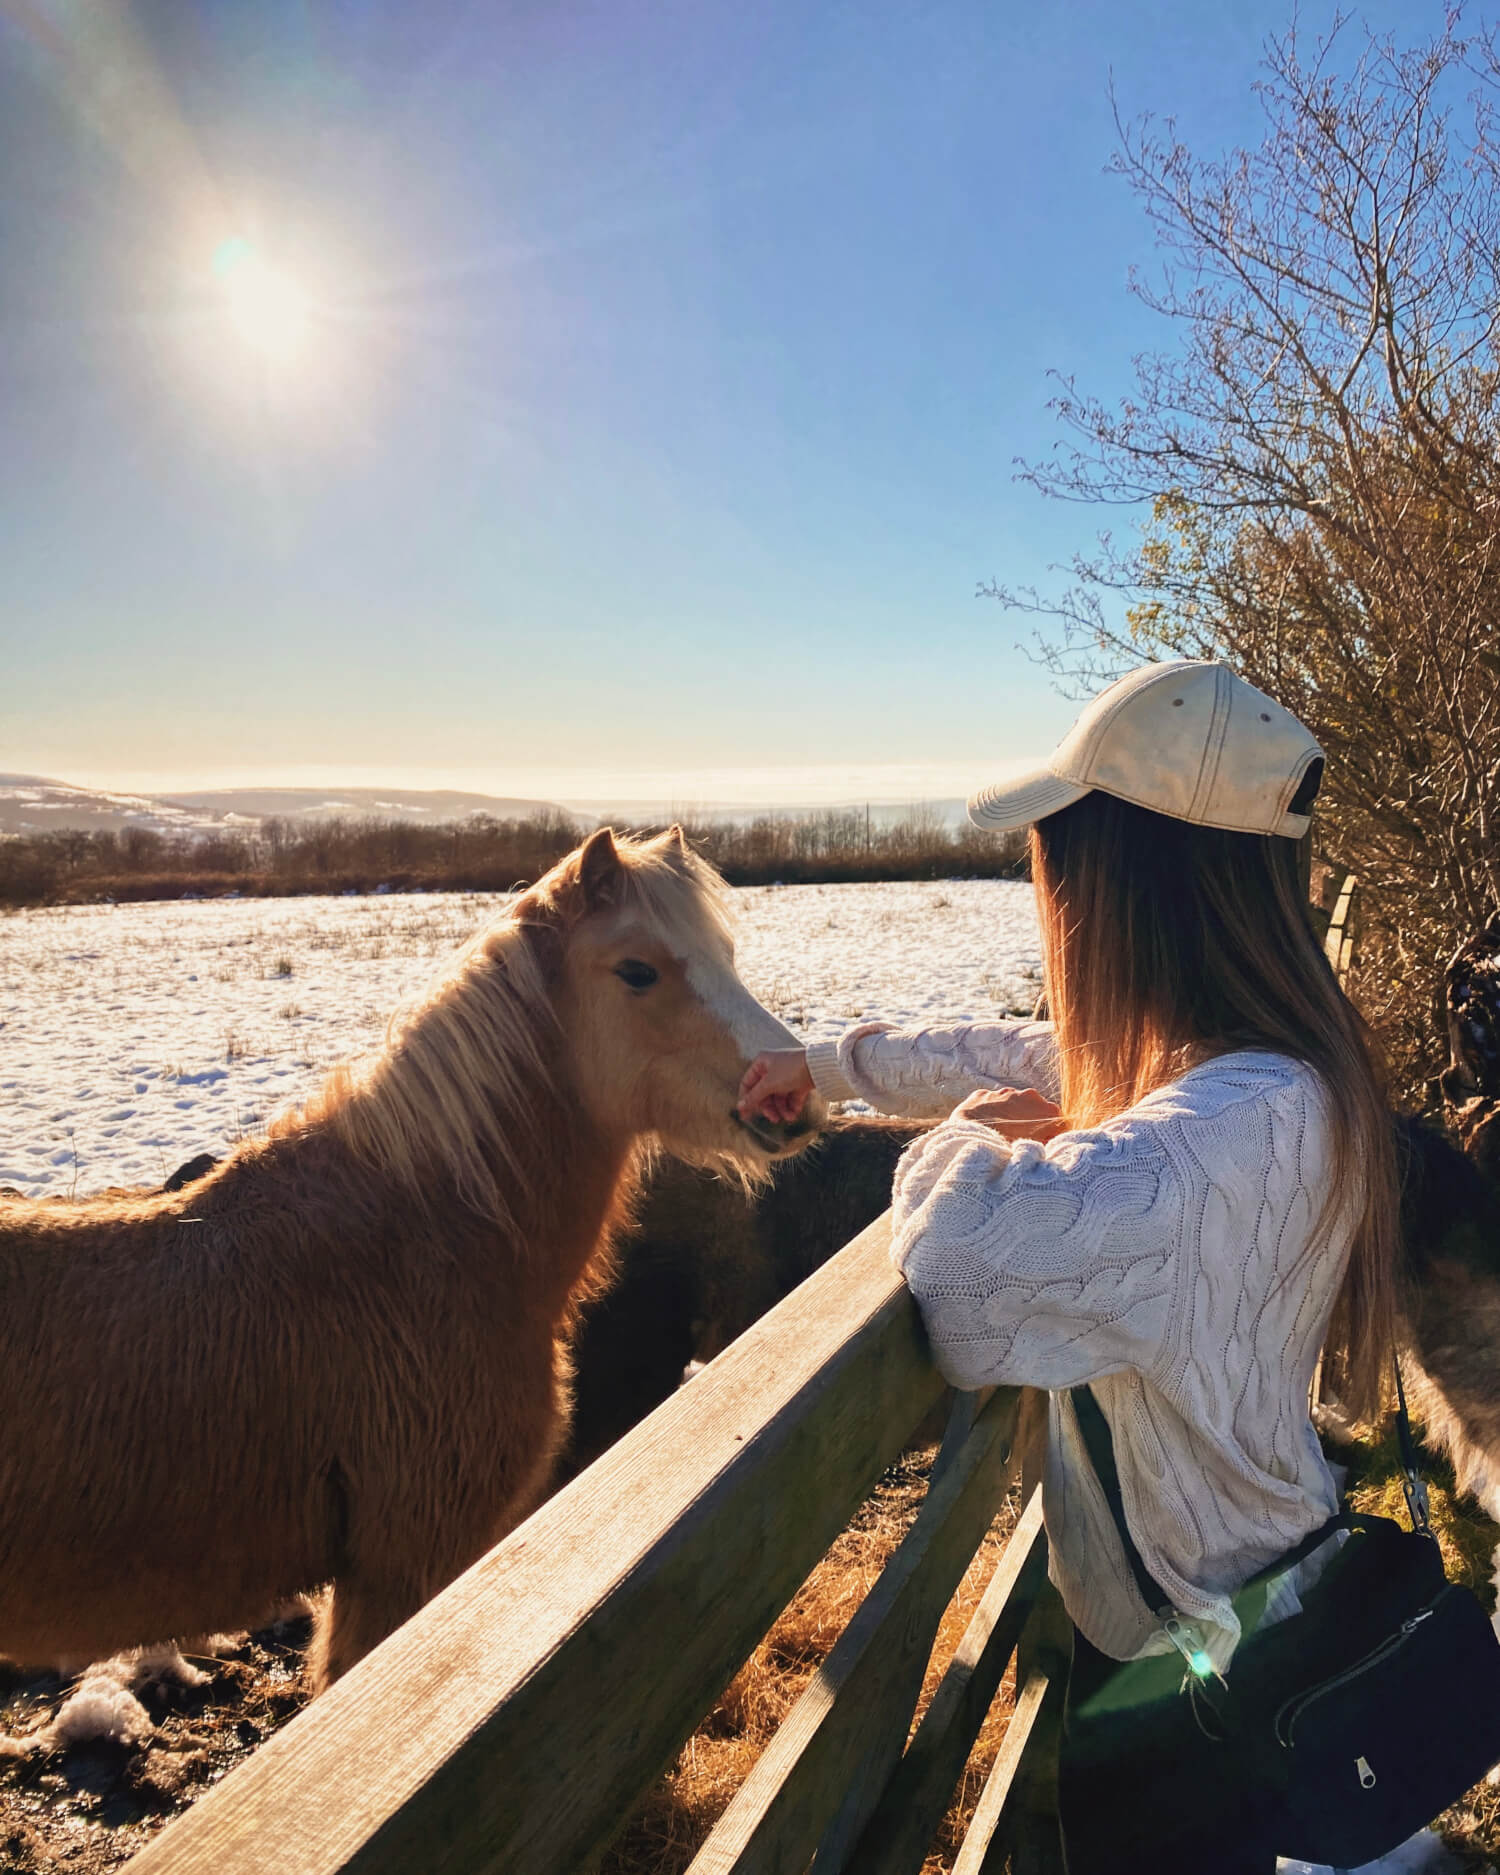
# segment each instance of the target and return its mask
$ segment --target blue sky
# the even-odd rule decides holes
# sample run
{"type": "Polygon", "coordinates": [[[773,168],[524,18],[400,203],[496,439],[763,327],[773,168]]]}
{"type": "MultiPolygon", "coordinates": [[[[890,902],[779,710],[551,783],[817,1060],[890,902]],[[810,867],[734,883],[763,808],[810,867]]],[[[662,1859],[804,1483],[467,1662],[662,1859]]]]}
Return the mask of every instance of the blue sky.
{"type": "MultiPolygon", "coordinates": [[[[107,38],[84,0],[0,0],[0,768],[127,785],[388,780],[569,796],[811,800],[951,794],[1046,752],[1074,711],[1019,648],[1030,627],[973,595],[981,579],[1060,584],[1047,567],[1089,544],[1102,516],[1045,500],[1013,480],[1013,460],[1050,449],[1049,368],[1111,396],[1128,388],[1131,353],[1162,338],[1125,292],[1128,266],[1149,259],[1148,233],[1124,188],[1103,173],[1112,145],[1110,76],[1125,112],[1175,113],[1186,140],[1207,151],[1256,135],[1255,67],[1286,6],[1133,0],[1052,5],[611,0],[601,5],[141,0],[107,38]],[[294,308],[285,346],[240,320],[213,258],[237,238],[294,308]]],[[[1406,31],[1436,26],[1436,7],[1407,7],[1406,31]]]]}

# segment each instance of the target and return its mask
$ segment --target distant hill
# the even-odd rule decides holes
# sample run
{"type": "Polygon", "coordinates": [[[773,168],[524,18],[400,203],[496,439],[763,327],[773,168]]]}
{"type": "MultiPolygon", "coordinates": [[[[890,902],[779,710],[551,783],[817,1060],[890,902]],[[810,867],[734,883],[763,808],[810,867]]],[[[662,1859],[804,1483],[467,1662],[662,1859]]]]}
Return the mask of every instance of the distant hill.
{"type": "Polygon", "coordinates": [[[139,794],[82,788],[52,779],[28,775],[0,774],[0,836],[66,830],[119,831],[131,826],[145,826],[157,831],[190,832],[205,830],[210,823],[207,817],[139,794]]]}
{"type": "Polygon", "coordinates": [[[293,820],[358,817],[431,823],[458,820],[481,814],[505,820],[566,812],[551,802],[462,792],[389,789],[222,789],[170,796],[153,796],[84,788],[50,778],[0,773],[0,836],[64,830],[120,831],[133,826],[164,833],[192,834],[230,826],[254,825],[272,816],[293,820]]]}
{"type": "Polygon", "coordinates": [[[868,811],[872,828],[885,829],[918,818],[950,829],[967,823],[966,806],[962,797],[898,803],[851,801],[832,804],[815,802],[803,803],[748,804],[707,801],[675,801],[628,799],[572,799],[564,805],[584,821],[610,822],[618,827],[660,825],[677,819],[688,825],[720,824],[742,827],[762,818],[789,819],[845,814],[863,817],[868,811]]]}
{"type": "Polygon", "coordinates": [[[133,825],[164,833],[190,834],[228,827],[253,827],[271,816],[290,821],[361,818],[431,824],[461,820],[480,814],[503,820],[563,814],[585,825],[606,821],[620,827],[659,825],[677,818],[687,823],[744,826],[756,819],[869,813],[871,829],[885,829],[914,817],[951,829],[964,824],[964,803],[959,799],[893,803],[792,804],[762,805],[632,799],[573,800],[563,805],[545,800],[449,790],[410,790],[397,787],[330,789],[267,788],[213,789],[159,796],[85,788],[44,777],[0,773],[0,837],[56,830],[120,831],[133,825]]]}
{"type": "Polygon", "coordinates": [[[432,823],[459,820],[480,814],[499,819],[528,818],[543,814],[563,814],[567,811],[551,801],[456,791],[365,788],[329,790],[266,788],[209,790],[170,796],[168,804],[212,816],[216,819],[258,820],[273,817],[295,820],[355,817],[432,823]]]}
{"type": "MultiPolygon", "coordinates": [[[[405,890],[504,892],[541,877],[578,842],[586,822],[544,801],[450,791],[251,789],[208,790],[171,798],[86,789],[43,777],[0,774],[0,905],[13,908],[62,903],[405,890]],[[264,837],[274,817],[284,836],[264,837]]],[[[916,803],[904,810],[888,804],[762,808],[770,824],[749,826],[756,810],[614,801],[601,818],[629,827],[684,820],[702,853],[732,885],[1020,876],[1025,841],[996,839],[949,820],[954,803],[916,803]]]]}

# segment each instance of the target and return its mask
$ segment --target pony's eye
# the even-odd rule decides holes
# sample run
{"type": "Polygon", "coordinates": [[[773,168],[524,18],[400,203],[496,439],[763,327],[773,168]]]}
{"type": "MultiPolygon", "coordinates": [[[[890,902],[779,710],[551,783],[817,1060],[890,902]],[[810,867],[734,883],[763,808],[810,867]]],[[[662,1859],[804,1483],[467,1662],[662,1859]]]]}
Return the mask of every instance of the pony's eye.
{"type": "Polygon", "coordinates": [[[654,967],[640,960],[626,959],[615,967],[615,974],[631,989],[638,992],[646,990],[658,981],[658,972],[654,967]]]}

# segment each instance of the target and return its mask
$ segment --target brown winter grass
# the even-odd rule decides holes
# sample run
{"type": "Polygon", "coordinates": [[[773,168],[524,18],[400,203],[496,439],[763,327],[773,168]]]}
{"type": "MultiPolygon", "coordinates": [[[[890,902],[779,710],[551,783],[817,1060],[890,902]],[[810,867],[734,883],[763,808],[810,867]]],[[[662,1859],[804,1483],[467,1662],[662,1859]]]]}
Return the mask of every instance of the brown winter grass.
{"type": "MultiPolygon", "coordinates": [[[[925,1495],[937,1447],[925,1446],[908,1452],[887,1472],[846,1531],[839,1537],[739,1672],[663,1778],[647,1796],[601,1864],[601,1875],[681,1875],[815,1675],[909,1528],[925,1495]]],[[[920,1720],[993,1574],[1019,1512],[1019,1495],[1014,1490],[979,1549],[943,1617],[916,1712],[920,1720]]],[[[923,1875],[946,1875],[1006,1730],[1013,1692],[1008,1677],[979,1737],[923,1875]]]]}
{"type": "MultiPolygon", "coordinates": [[[[681,1875],[807,1685],[912,1523],[925,1494],[936,1447],[910,1451],[889,1471],[731,1683],[670,1770],[645,1799],[602,1865],[601,1875],[681,1875]]],[[[297,1648],[280,1642],[264,1660],[252,1648],[212,1662],[214,1685],[188,1698],[182,1716],[151,1706],[159,1730],[150,1751],[109,1757],[107,1781],[65,1779],[60,1756],[0,1765],[0,1868],[36,1875],[63,1864],[83,1875],[107,1875],[165,1821],[297,1709],[308,1691],[297,1648]]],[[[1434,1518],[1449,1573],[1487,1598],[1491,1557],[1500,1529],[1452,1489],[1451,1472],[1429,1455],[1425,1461],[1434,1518]]],[[[948,1875],[1010,1717],[1012,1689],[1007,1676],[926,1862],[922,1875],[948,1875]]],[[[926,1707],[996,1567],[1020,1506],[1014,1493],[977,1553],[942,1621],[917,1712],[926,1707]]],[[[1493,1868],[1500,1853],[1500,1786],[1479,1785],[1447,1810],[1435,1825],[1465,1875],[1493,1868]]],[[[1382,1438],[1361,1437],[1332,1454],[1350,1467],[1349,1492],[1355,1508],[1402,1516],[1395,1438],[1382,1438]]],[[[36,1687],[0,1683],[0,1729],[29,1730],[49,1718],[68,1688],[59,1681],[39,1704],[36,1687]]]]}
{"type": "Polygon", "coordinates": [[[231,1771],[306,1704],[312,1688],[304,1660],[312,1622],[305,1616],[292,1615],[252,1635],[218,1638],[214,1653],[193,1656],[207,1678],[193,1687],[168,1675],[136,1685],[153,1725],[149,1740],[133,1749],[100,1737],[66,1745],[41,1743],[77,1680],[46,1672],[26,1672],[0,1660],[0,1736],[35,1744],[27,1753],[0,1750],[0,1872],[9,1875],[113,1875],[172,1819],[231,1771]]]}

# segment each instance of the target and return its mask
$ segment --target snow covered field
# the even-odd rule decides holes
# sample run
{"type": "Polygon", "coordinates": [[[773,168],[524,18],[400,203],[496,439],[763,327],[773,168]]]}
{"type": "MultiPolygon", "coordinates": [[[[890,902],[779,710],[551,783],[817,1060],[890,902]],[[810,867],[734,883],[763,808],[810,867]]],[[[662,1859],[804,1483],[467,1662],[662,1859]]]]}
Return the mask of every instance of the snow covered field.
{"type": "MultiPolygon", "coordinates": [[[[506,900],[477,893],[324,898],[221,900],[40,909],[0,919],[0,1182],[31,1196],[90,1193],[113,1184],[158,1185],[179,1163],[204,1151],[219,1154],[279,1110],[306,1097],[328,1067],[379,1042],[386,1020],[506,900]]],[[[1039,988],[1038,942],[1029,886],[1007,881],[746,888],[735,893],[741,973],[761,1000],[807,1039],[831,1036],[867,1014],[901,1022],[974,1019],[1031,1008],[1039,988]]]]}

